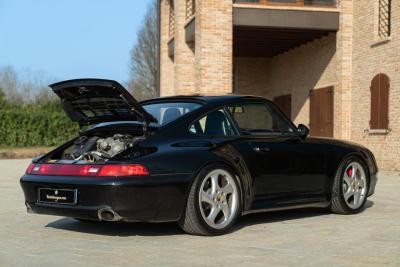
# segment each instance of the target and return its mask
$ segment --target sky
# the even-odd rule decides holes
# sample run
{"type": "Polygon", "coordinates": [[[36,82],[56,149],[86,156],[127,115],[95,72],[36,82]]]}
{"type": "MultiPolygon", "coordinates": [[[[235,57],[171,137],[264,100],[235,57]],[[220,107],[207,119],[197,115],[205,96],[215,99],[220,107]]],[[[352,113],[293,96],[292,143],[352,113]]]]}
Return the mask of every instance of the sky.
{"type": "Polygon", "coordinates": [[[129,63],[130,51],[136,40],[136,35],[146,11],[147,6],[150,0],[0,0],[0,67],[11,65],[18,71],[22,72],[27,70],[38,73],[54,81],[78,78],[99,78],[112,79],[121,82],[127,82],[129,75],[129,63]]]}

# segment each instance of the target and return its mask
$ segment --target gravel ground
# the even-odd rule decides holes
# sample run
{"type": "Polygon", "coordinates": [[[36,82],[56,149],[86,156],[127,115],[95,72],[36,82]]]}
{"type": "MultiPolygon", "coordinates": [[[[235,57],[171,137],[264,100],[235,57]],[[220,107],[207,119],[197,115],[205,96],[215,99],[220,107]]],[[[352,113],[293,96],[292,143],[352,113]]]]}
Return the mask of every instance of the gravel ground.
{"type": "Polygon", "coordinates": [[[234,231],[227,235],[215,237],[198,237],[184,234],[175,223],[154,224],[102,223],[83,223],[67,218],[27,214],[25,208],[22,190],[19,185],[19,178],[29,163],[29,160],[0,160],[0,251],[0,266],[110,266],[237,266],[241,265],[256,266],[400,266],[400,208],[398,204],[400,197],[400,173],[380,172],[375,195],[368,200],[365,211],[357,215],[347,216],[335,215],[323,210],[315,209],[276,212],[248,215],[239,220],[234,231]]]}

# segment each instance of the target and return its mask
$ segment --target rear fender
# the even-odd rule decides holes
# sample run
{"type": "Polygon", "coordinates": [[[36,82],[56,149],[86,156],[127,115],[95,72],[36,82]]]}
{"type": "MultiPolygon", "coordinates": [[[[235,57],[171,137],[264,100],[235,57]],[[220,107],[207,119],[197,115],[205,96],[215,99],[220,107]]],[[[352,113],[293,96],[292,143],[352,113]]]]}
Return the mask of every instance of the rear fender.
{"type": "Polygon", "coordinates": [[[225,165],[234,172],[236,179],[240,186],[242,202],[242,208],[244,212],[249,209],[251,205],[253,197],[253,194],[251,186],[252,184],[252,178],[245,162],[245,161],[232,145],[228,144],[227,145],[219,146],[215,148],[210,151],[213,155],[212,159],[209,160],[198,167],[192,180],[190,186],[188,190],[187,195],[188,196],[190,189],[195,179],[202,169],[203,169],[208,165],[214,163],[221,163],[225,165]]]}

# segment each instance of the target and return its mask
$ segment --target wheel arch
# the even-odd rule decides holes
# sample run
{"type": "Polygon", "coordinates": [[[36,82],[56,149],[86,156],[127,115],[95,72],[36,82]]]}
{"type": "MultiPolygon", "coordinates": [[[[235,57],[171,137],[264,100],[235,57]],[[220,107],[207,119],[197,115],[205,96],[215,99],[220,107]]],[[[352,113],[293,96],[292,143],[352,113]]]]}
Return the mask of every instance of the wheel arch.
{"type": "MultiPolygon", "coordinates": [[[[192,186],[196,178],[200,173],[203,169],[212,164],[221,164],[226,166],[229,170],[233,172],[235,178],[239,185],[241,204],[241,205],[240,209],[242,213],[245,209],[251,205],[251,189],[246,189],[246,184],[247,184],[243,177],[243,175],[240,175],[240,171],[239,171],[238,167],[236,167],[234,162],[230,162],[230,161],[223,158],[219,158],[221,159],[215,159],[205,162],[200,166],[197,169],[193,174],[193,176],[188,187],[186,194],[186,203],[188,198],[189,197],[190,189],[192,186]]],[[[187,202],[185,205],[186,208],[187,202]]]]}
{"type": "Polygon", "coordinates": [[[354,157],[360,160],[363,164],[367,173],[368,184],[370,181],[370,175],[371,173],[370,168],[368,163],[368,159],[365,154],[360,151],[351,151],[341,156],[340,159],[335,162],[334,166],[330,169],[328,174],[330,183],[327,189],[329,189],[328,192],[329,199],[331,199],[331,194],[332,188],[336,174],[339,169],[348,158],[353,157],[354,157]]]}

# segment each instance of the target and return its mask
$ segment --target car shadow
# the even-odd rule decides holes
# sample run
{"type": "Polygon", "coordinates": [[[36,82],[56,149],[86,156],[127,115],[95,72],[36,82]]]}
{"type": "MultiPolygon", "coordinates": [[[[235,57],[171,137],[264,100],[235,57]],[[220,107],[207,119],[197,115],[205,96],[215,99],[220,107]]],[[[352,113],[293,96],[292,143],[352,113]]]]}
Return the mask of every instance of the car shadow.
{"type": "MultiPolygon", "coordinates": [[[[329,208],[307,208],[303,209],[286,210],[270,212],[257,213],[249,214],[240,218],[232,231],[236,231],[247,226],[259,224],[266,224],[271,223],[282,222],[299,219],[305,218],[322,216],[332,214],[329,208]]],[[[367,209],[373,206],[373,201],[368,200],[360,212],[362,213],[367,209]]]]}
{"type": "Polygon", "coordinates": [[[49,223],[45,226],[57,229],[77,232],[93,234],[97,235],[118,236],[124,237],[131,236],[168,236],[184,234],[176,222],[156,223],[144,223],[140,222],[136,223],[122,222],[88,221],[81,221],[71,218],[63,218],[49,223]]]}
{"type": "MultiPolygon", "coordinates": [[[[99,235],[116,236],[126,237],[129,236],[167,236],[180,235],[184,233],[175,222],[161,223],[138,223],[116,222],[92,222],[80,221],[70,218],[64,218],[48,223],[46,227],[63,230],[99,235]]],[[[249,214],[239,218],[236,224],[233,228],[231,232],[235,232],[250,225],[267,224],[271,223],[282,222],[299,219],[327,215],[332,213],[326,208],[308,208],[306,209],[300,209],[268,212],[249,214]]],[[[374,205],[373,201],[368,200],[361,211],[363,212],[374,205]]]]}

